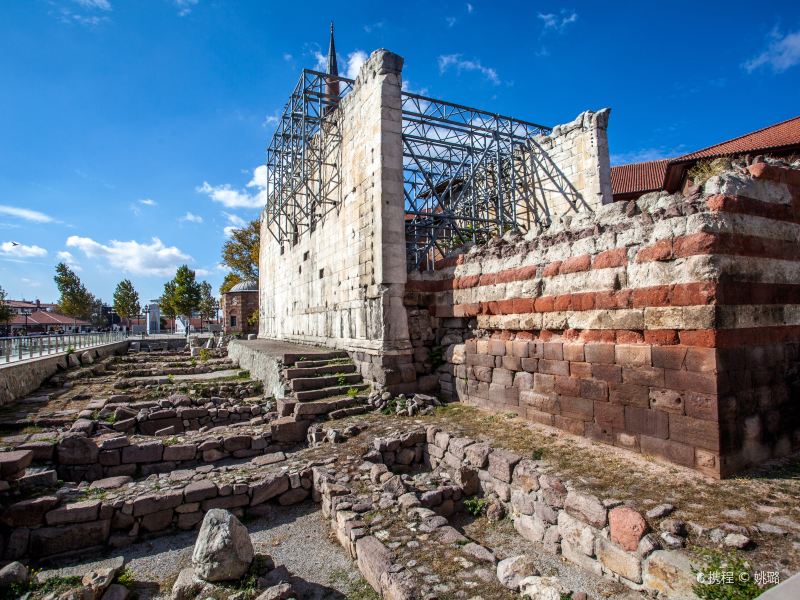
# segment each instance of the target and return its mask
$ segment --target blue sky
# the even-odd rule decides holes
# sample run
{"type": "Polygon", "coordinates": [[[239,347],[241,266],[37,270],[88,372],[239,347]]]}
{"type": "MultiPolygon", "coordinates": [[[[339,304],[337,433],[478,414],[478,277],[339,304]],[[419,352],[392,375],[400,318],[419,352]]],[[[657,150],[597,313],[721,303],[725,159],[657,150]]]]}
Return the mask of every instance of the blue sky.
{"type": "Polygon", "coordinates": [[[118,280],[129,277],[145,299],[155,298],[178,265],[187,263],[216,287],[225,273],[217,265],[227,229],[257,216],[263,197],[259,170],[275,119],[303,67],[315,67],[327,47],[328,22],[334,18],[341,73],[354,69],[373,48],[385,47],[405,57],[404,79],[409,90],[549,125],[569,121],[584,109],[613,108],[608,132],[613,162],[621,163],[678,155],[800,114],[800,13],[787,1],[757,6],[750,2],[415,2],[285,2],[205,0],[11,0],[0,3],[0,284],[14,298],[56,300],[52,269],[60,259],[74,265],[92,292],[108,301],[118,280]]]}

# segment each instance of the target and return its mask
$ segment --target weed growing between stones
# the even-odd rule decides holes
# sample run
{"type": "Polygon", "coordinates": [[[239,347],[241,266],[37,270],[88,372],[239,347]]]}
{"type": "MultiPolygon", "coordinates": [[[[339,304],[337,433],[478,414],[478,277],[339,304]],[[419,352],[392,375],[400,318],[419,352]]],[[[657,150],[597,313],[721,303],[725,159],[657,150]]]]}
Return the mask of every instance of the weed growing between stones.
{"type": "Polygon", "coordinates": [[[482,515],[485,511],[488,504],[486,500],[482,498],[472,497],[464,500],[464,506],[467,511],[470,515],[474,517],[478,517],[482,515]]]}
{"type": "Polygon", "coordinates": [[[350,387],[347,392],[347,396],[351,398],[355,398],[358,394],[358,389],[356,388],[350,387]]]}
{"type": "Polygon", "coordinates": [[[130,569],[126,567],[116,576],[115,582],[128,588],[130,588],[135,582],[135,577],[133,573],[130,569]]]}
{"type": "Polygon", "coordinates": [[[348,600],[380,600],[381,596],[361,577],[352,578],[348,573],[341,569],[337,569],[332,572],[329,577],[330,584],[339,584],[340,587],[347,587],[346,596],[348,600]]]}
{"type": "Polygon", "coordinates": [[[35,572],[32,569],[28,583],[24,584],[13,584],[0,588],[0,600],[15,600],[24,596],[32,600],[37,600],[49,595],[56,597],[81,585],[81,576],[57,577],[53,577],[40,584],[36,582],[35,572]]]}
{"type": "Polygon", "coordinates": [[[757,598],[767,588],[761,588],[754,580],[749,562],[735,552],[726,552],[710,549],[699,548],[695,550],[703,563],[699,568],[692,566],[692,573],[697,577],[698,583],[693,586],[694,593],[702,600],[751,600],[757,598]]]}

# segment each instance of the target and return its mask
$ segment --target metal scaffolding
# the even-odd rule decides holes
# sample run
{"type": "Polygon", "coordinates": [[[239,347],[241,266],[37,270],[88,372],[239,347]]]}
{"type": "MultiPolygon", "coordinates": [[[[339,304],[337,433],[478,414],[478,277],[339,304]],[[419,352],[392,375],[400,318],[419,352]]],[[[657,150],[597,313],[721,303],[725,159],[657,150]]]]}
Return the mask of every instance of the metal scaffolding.
{"type": "MultiPolygon", "coordinates": [[[[459,245],[484,242],[489,236],[513,229],[528,231],[535,225],[549,225],[550,215],[542,194],[541,165],[548,159],[531,138],[536,135],[550,133],[548,127],[410,93],[402,92],[402,131],[407,259],[409,269],[431,267],[435,260],[459,245]]],[[[269,184],[266,211],[270,231],[279,243],[295,243],[303,233],[314,230],[316,225],[339,201],[340,134],[335,109],[340,99],[352,89],[353,80],[305,69],[285,108],[267,152],[269,184]]],[[[555,172],[550,183],[557,188],[564,186],[555,172]]]]}
{"type": "Polygon", "coordinates": [[[270,232],[279,243],[296,243],[298,238],[308,231],[313,231],[321,219],[338,204],[340,134],[335,110],[341,98],[352,89],[354,81],[311,70],[304,70],[285,107],[267,151],[268,197],[265,210],[270,232]]]}
{"type": "Polygon", "coordinates": [[[549,219],[546,206],[530,184],[528,141],[534,135],[551,132],[547,127],[411,93],[402,93],[402,118],[407,259],[409,269],[432,266],[436,259],[458,246],[486,241],[491,235],[513,229],[527,231],[533,222],[544,223],[549,219]]]}

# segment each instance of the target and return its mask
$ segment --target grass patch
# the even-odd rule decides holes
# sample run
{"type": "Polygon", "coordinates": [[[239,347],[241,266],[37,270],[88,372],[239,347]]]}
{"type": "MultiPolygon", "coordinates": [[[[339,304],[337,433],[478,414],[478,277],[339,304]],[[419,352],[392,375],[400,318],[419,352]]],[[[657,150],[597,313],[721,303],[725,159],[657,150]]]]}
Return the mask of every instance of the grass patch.
{"type": "Polygon", "coordinates": [[[126,567],[119,573],[115,579],[115,582],[126,587],[126,588],[130,588],[134,585],[135,581],[135,577],[133,573],[130,569],[126,567]]]}
{"type": "Polygon", "coordinates": [[[352,387],[347,390],[347,391],[346,395],[351,398],[355,398],[358,394],[358,389],[353,387],[352,387]]]}
{"type": "Polygon", "coordinates": [[[694,184],[698,186],[702,185],[711,178],[727,170],[731,167],[731,159],[724,157],[711,160],[700,160],[688,171],[688,175],[692,180],[694,184]]]}
{"type": "Polygon", "coordinates": [[[15,600],[28,594],[30,599],[39,599],[52,594],[54,597],[58,597],[67,592],[77,587],[81,586],[81,576],[59,577],[54,577],[50,578],[43,583],[37,583],[35,579],[35,571],[31,570],[29,582],[25,584],[14,584],[0,588],[0,600],[15,600]]]}
{"type": "Polygon", "coordinates": [[[702,600],[751,600],[756,598],[766,589],[759,586],[754,580],[751,570],[751,565],[742,556],[735,552],[726,553],[717,550],[697,549],[696,551],[702,562],[699,568],[692,566],[692,572],[697,577],[698,583],[693,586],[694,593],[702,600]]]}
{"type": "Polygon", "coordinates": [[[345,593],[348,600],[380,600],[381,596],[368,584],[362,576],[352,577],[344,570],[338,569],[331,572],[329,579],[330,584],[338,584],[339,587],[345,589],[345,593]]]}

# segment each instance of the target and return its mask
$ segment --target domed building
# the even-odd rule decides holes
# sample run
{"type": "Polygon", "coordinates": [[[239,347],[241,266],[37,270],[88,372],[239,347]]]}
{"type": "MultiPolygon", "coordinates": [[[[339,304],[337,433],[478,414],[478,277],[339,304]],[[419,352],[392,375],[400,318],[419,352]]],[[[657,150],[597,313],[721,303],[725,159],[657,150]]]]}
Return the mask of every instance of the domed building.
{"type": "Polygon", "coordinates": [[[223,295],[224,309],[224,325],[223,330],[225,334],[245,336],[250,333],[258,334],[258,281],[244,281],[235,285],[223,295]]]}

